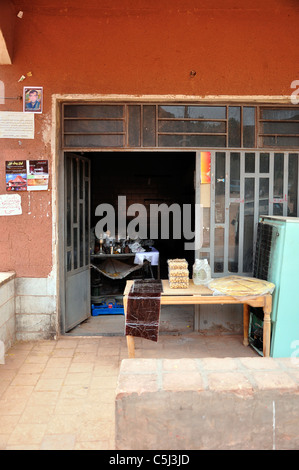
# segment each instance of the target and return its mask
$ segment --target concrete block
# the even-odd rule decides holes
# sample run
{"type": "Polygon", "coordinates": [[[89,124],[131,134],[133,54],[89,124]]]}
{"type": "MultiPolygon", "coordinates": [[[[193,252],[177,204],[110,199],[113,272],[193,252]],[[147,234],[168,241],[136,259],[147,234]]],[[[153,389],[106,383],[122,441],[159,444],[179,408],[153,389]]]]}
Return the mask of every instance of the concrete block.
{"type": "Polygon", "coordinates": [[[158,359],[127,359],[122,361],[118,381],[115,404],[115,445],[117,450],[262,450],[284,449],[294,450],[299,447],[299,366],[298,362],[259,357],[251,358],[158,359]]]}

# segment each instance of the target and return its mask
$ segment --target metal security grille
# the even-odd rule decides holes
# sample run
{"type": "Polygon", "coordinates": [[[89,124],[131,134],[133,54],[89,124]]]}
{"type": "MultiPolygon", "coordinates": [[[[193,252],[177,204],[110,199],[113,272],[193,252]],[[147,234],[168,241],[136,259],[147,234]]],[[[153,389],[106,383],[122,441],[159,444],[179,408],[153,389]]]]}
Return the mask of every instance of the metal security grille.
{"type": "Polygon", "coordinates": [[[199,253],[202,258],[209,258],[214,277],[226,274],[233,273],[252,275],[255,243],[259,218],[262,215],[298,216],[299,203],[298,198],[298,153],[287,152],[233,151],[212,151],[211,156],[211,207],[203,209],[204,227],[203,245],[199,253]]]}

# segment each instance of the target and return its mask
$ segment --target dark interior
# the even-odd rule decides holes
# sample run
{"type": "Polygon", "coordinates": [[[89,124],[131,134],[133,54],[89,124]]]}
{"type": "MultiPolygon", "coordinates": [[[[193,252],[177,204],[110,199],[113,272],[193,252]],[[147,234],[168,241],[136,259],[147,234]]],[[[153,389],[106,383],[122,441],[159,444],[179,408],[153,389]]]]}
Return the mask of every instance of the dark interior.
{"type": "MultiPolygon", "coordinates": [[[[147,218],[147,238],[150,239],[149,221],[150,205],[166,203],[169,208],[173,204],[177,204],[182,208],[182,204],[191,204],[194,209],[195,197],[194,181],[195,173],[195,154],[190,152],[99,152],[86,154],[91,160],[91,227],[95,226],[100,217],[95,217],[95,210],[98,205],[104,203],[112,205],[115,209],[116,215],[116,234],[117,232],[117,216],[118,196],[125,196],[127,207],[136,203],[141,204],[146,208],[147,218]]],[[[168,275],[167,258],[186,258],[191,271],[194,260],[194,252],[190,250],[184,250],[183,229],[181,239],[174,239],[172,235],[173,222],[170,214],[169,223],[169,239],[161,239],[159,230],[159,238],[154,240],[153,246],[160,252],[160,276],[165,279],[168,275]]],[[[127,218],[127,224],[139,214],[127,218]]],[[[190,228],[194,229],[194,219],[190,228]]],[[[181,222],[183,213],[181,209],[181,222]]]]}

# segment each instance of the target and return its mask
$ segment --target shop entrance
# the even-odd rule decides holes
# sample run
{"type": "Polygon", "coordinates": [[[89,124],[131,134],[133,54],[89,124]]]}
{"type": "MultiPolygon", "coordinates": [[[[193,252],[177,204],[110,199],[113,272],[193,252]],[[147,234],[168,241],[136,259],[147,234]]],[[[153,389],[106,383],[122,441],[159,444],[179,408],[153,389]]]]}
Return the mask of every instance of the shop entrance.
{"type": "Polygon", "coordinates": [[[194,230],[195,184],[196,152],[76,152],[65,154],[65,196],[64,200],[65,246],[65,312],[62,324],[63,333],[73,335],[111,335],[124,333],[124,315],[117,313],[100,314],[96,306],[105,303],[113,308],[121,306],[123,290],[128,279],[168,277],[167,259],[179,257],[186,258],[191,272],[194,259],[194,251],[186,248],[186,241],[190,244],[193,240],[184,238],[184,230],[188,229],[188,238],[194,230]],[[184,210],[191,215],[190,226],[186,227],[186,217],[183,221],[184,210]],[[159,208],[157,219],[152,218],[152,208],[159,208]],[[111,223],[107,216],[107,211],[115,216],[111,223]],[[178,215],[180,219],[180,230],[178,231],[178,215]],[[132,237],[132,227],[136,236],[132,237]],[[165,221],[165,214],[170,217],[165,221]]]}

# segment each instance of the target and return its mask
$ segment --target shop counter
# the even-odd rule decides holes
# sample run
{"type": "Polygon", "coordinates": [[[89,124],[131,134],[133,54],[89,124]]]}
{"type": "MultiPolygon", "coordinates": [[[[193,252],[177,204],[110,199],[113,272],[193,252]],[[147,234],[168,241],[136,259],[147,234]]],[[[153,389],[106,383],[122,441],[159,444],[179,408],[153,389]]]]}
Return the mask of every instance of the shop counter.
{"type": "MultiPolygon", "coordinates": [[[[192,279],[188,288],[180,289],[176,289],[170,288],[168,280],[162,280],[163,290],[160,297],[160,305],[179,305],[224,304],[243,304],[243,331],[244,335],[243,342],[244,346],[248,346],[249,342],[248,338],[249,328],[249,307],[259,307],[263,308],[264,315],[263,336],[263,357],[269,357],[270,353],[271,322],[272,300],[272,294],[259,295],[244,299],[240,299],[227,295],[215,295],[212,290],[205,286],[194,285],[192,279]]],[[[134,336],[127,335],[127,345],[129,358],[135,358],[135,351],[134,336]]],[[[123,299],[125,315],[127,311],[128,296],[134,281],[127,281],[123,299]]]]}

